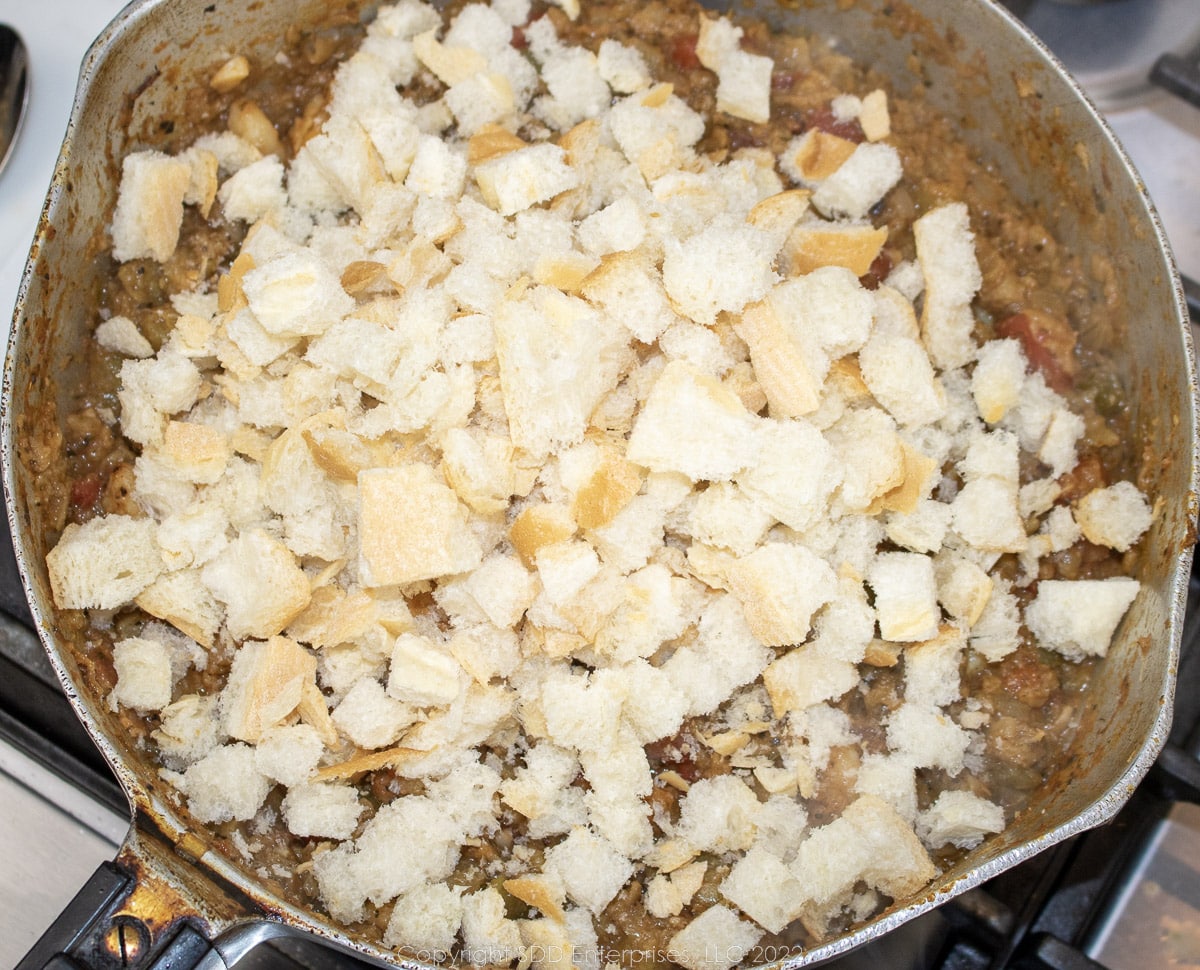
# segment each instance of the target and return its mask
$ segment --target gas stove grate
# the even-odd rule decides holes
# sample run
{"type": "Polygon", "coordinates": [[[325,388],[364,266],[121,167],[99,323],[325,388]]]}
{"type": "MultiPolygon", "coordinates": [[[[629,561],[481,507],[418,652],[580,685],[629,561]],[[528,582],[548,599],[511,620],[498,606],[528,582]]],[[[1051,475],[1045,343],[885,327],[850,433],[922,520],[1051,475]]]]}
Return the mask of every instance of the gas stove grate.
{"type": "Polygon", "coordinates": [[[1184,55],[1168,53],[1161,56],[1154,64],[1150,76],[1152,82],[1200,108],[1200,44],[1184,55]]]}

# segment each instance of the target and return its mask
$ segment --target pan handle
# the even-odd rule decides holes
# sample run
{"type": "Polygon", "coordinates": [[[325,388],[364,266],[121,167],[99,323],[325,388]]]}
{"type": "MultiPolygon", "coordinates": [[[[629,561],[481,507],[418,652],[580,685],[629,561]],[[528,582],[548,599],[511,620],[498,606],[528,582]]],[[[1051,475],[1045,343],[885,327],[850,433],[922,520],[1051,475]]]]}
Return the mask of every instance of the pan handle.
{"type": "Polygon", "coordinates": [[[290,928],[243,913],[240,920],[201,912],[202,908],[170,871],[174,867],[134,827],[114,861],[104,861],[19,964],[16,970],[228,970],[251,948],[271,938],[292,933],[290,928]]]}
{"type": "Polygon", "coordinates": [[[148,967],[198,968],[202,965],[222,970],[228,966],[214,949],[202,928],[187,918],[180,919],[169,937],[155,942],[145,922],[129,912],[138,887],[136,876],[117,862],[106,862],[102,864],[18,965],[17,970],[70,970],[77,968],[118,969],[144,965],[148,967]],[[215,953],[219,962],[204,959],[215,953]]]}

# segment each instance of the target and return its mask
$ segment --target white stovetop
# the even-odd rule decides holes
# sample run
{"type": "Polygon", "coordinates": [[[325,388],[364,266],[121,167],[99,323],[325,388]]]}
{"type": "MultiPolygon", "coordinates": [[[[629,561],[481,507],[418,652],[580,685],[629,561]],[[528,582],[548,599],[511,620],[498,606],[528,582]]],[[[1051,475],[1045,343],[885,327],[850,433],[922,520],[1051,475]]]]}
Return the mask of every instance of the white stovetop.
{"type": "Polygon", "coordinates": [[[20,137],[7,168],[0,175],[0,334],[6,339],[21,274],[71,108],[80,62],[90,43],[124,6],[124,0],[0,0],[0,19],[16,28],[29,47],[30,73],[30,104],[20,137]]]}
{"type": "MultiPolygon", "coordinates": [[[[112,856],[126,821],[89,805],[73,805],[70,790],[15,752],[0,745],[0,856],[17,878],[0,880],[0,966],[11,966],[25,952],[100,862],[112,856]]],[[[0,18],[16,27],[30,48],[31,86],[30,113],[8,168],[0,176],[0,341],[6,341],[23,267],[70,111],[79,65],[89,44],[124,5],[123,0],[0,0],[0,18]]],[[[1200,111],[1163,95],[1109,115],[1114,129],[1129,151],[1157,205],[1183,272],[1200,280],[1200,111]]]]}

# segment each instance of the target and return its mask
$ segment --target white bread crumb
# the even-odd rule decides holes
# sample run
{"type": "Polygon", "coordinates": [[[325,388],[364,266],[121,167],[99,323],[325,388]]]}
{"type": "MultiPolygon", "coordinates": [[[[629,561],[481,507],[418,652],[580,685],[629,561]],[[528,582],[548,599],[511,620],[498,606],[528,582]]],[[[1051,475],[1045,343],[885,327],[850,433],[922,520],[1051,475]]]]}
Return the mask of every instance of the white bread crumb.
{"type": "Polygon", "coordinates": [[[420,717],[419,711],[389,696],[382,685],[369,677],[357,681],[332,712],[332,719],[337,728],[358,747],[366,749],[384,748],[395,742],[404,730],[420,717]]]}
{"type": "Polygon", "coordinates": [[[757,545],[776,519],[738,486],[727,482],[715,482],[699,494],[691,508],[688,527],[694,539],[705,544],[725,548],[737,555],[749,554],[757,545]]]}
{"type": "Polygon", "coordinates": [[[631,94],[647,86],[652,81],[644,59],[639,51],[610,38],[602,41],[597,53],[599,74],[608,82],[613,91],[619,94],[631,94]]]}
{"type": "Polygon", "coordinates": [[[735,396],[715,379],[698,372],[684,361],[673,361],[663,369],[634,425],[627,454],[630,460],[659,472],[679,471],[693,480],[726,481],[752,464],[758,453],[758,443],[753,433],[754,419],[735,396]]]}
{"type": "Polygon", "coordinates": [[[1027,364],[1019,340],[992,340],[979,349],[976,365],[972,375],[972,393],[982,418],[989,424],[998,423],[1017,402],[1025,380],[1027,364]]]}
{"type": "Polygon", "coordinates": [[[859,122],[868,141],[875,142],[885,139],[891,135],[891,124],[886,92],[881,89],[876,89],[863,96],[858,117],[859,122]]]}
{"type": "Polygon", "coordinates": [[[971,628],[970,639],[971,647],[991,662],[995,662],[1017,649],[1020,643],[1020,627],[1021,619],[1016,597],[1012,594],[1010,586],[1005,579],[994,580],[994,587],[978,619],[971,628]]]}
{"type": "Polygon", "coordinates": [[[113,257],[121,262],[148,257],[164,264],[175,251],[183,218],[184,200],[191,184],[191,168],[188,163],[156,151],[149,150],[131,153],[122,160],[122,175],[111,227],[113,257]]]}
{"type": "Polygon", "coordinates": [[[570,899],[596,914],[600,913],[616,894],[633,872],[633,865],[605,839],[584,827],[575,827],[566,838],[546,852],[546,869],[559,875],[570,899]]]}
{"type": "Polygon", "coordinates": [[[96,327],[95,335],[97,340],[106,350],[126,356],[140,359],[154,356],[154,349],[132,320],[124,316],[113,316],[96,327]]]}
{"type": "Polygon", "coordinates": [[[755,637],[769,647],[803,643],[810,632],[812,615],[836,594],[837,584],[833,569],[804,545],[768,541],[751,553],[734,561],[728,572],[728,580],[733,593],[741,603],[748,623],[755,637]]]}
{"type": "Polygon", "coordinates": [[[875,333],[860,350],[859,363],[863,378],[876,400],[902,425],[922,425],[936,423],[946,412],[945,394],[923,347],[918,341],[905,336],[875,333]]]}
{"type": "Polygon", "coordinates": [[[272,636],[269,640],[247,642],[236,654],[226,683],[220,694],[220,708],[224,730],[230,737],[256,744],[270,729],[279,725],[295,711],[300,704],[306,687],[314,682],[317,667],[316,660],[304,647],[283,636],[272,636]]]}
{"type": "Polygon", "coordinates": [[[321,333],[334,321],[353,309],[355,301],[345,293],[333,272],[310,251],[284,253],[248,271],[241,281],[251,310],[260,324],[270,333],[283,337],[315,336],[321,333]]]}
{"type": "Polygon", "coordinates": [[[753,843],[755,832],[755,820],[760,808],[758,797],[746,783],[731,774],[694,782],[680,802],[680,817],[675,829],[675,835],[700,851],[722,852],[747,848],[753,843]]]}
{"type": "Polygon", "coordinates": [[[926,846],[934,850],[950,843],[961,849],[973,849],[988,835],[1003,831],[1005,824],[1004,810],[1001,806],[969,791],[948,790],[942,792],[932,806],[920,814],[916,824],[917,833],[926,846]]]}
{"type": "Polygon", "coordinates": [[[509,216],[546,201],[579,185],[579,176],[567,163],[565,151],[558,146],[550,144],[538,144],[492,158],[475,167],[473,174],[485,201],[502,215],[509,216]]]}
{"type": "Polygon", "coordinates": [[[145,637],[130,637],[113,644],[113,663],[117,676],[117,682],[110,695],[110,704],[130,707],[141,712],[160,711],[170,704],[173,684],[169,651],[161,641],[145,637]]]}
{"type": "Polygon", "coordinates": [[[242,533],[228,544],[201,572],[202,581],[226,610],[226,626],[235,638],[253,637],[266,638],[280,633],[307,605],[311,596],[311,585],[292,552],[281,542],[260,528],[242,533]]]}
{"type": "Polygon", "coordinates": [[[597,57],[585,48],[559,47],[547,53],[542,61],[540,75],[549,93],[535,101],[532,112],[556,130],[565,131],[588,119],[595,118],[611,102],[612,92],[599,71],[597,57]]]}
{"type": "Polygon", "coordinates": [[[855,791],[860,794],[874,795],[888,803],[901,817],[911,824],[917,819],[918,803],[914,767],[903,758],[889,754],[869,754],[863,757],[855,783],[855,791]]]}
{"type": "Polygon", "coordinates": [[[272,156],[267,156],[241,169],[224,182],[218,191],[217,196],[226,217],[251,224],[287,206],[287,193],[284,186],[284,168],[280,160],[272,156]]]}
{"type": "Polygon", "coordinates": [[[802,913],[807,897],[804,888],[799,879],[779,857],[761,846],[756,844],[736,863],[720,886],[721,895],[734,904],[768,932],[780,933],[802,913]]]}
{"type": "Polygon", "coordinates": [[[764,296],[776,279],[773,267],[775,247],[767,234],[748,225],[727,225],[715,224],[682,241],[668,241],[662,272],[663,283],[668,294],[680,312],[701,324],[711,325],[720,311],[736,311],[764,296]]]}
{"type": "Polygon", "coordinates": [[[313,783],[291,786],[282,803],[282,811],[289,831],[300,837],[313,837],[343,840],[351,837],[366,806],[360,802],[357,791],[353,786],[346,784],[313,783]]]}
{"type": "Polygon", "coordinates": [[[138,519],[123,515],[108,515],[92,519],[82,525],[68,524],[55,546],[46,557],[53,599],[60,609],[111,609],[131,600],[153,582],[164,569],[156,541],[157,525],[152,518],[138,519]]]}
{"type": "Polygon", "coordinates": [[[118,396],[121,406],[121,428],[126,436],[143,445],[155,445],[160,442],[168,416],[190,409],[199,399],[203,380],[194,362],[171,348],[165,346],[155,357],[139,360],[128,359],[121,365],[118,396]]]}
{"type": "Polygon", "coordinates": [[[487,887],[462,896],[462,933],[464,946],[473,964],[508,964],[518,957],[522,948],[522,943],[518,923],[506,917],[504,898],[496,887],[487,887]]]}
{"type": "Polygon", "coordinates": [[[886,719],[889,748],[910,760],[915,767],[940,767],[953,778],[963,770],[965,754],[972,737],[948,716],[937,709],[915,703],[904,703],[886,719]]]}
{"type": "Polygon", "coordinates": [[[1025,610],[1025,622],[1044,647],[1058,651],[1069,659],[1078,660],[1086,656],[1105,656],[1117,627],[1140,590],[1139,581],[1126,577],[1115,577],[1105,580],[1045,580],[1039,583],[1036,597],[1025,610]]]}
{"type": "Polygon", "coordinates": [[[645,179],[649,181],[677,167],[692,156],[692,148],[705,132],[705,121],[681,99],[668,91],[667,97],[661,97],[662,87],[652,87],[648,90],[636,92],[618,102],[606,116],[607,126],[625,157],[638,168],[645,179]]]}
{"type": "Polygon", "coordinates": [[[478,540],[468,527],[466,512],[451,489],[426,465],[408,465],[395,468],[364,469],[358,476],[359,500],[360,570],[364,584],[369,587],[397,585],[469,571],[483,559],[478,540]]]}
{"type": "Polygon", "coordinates": [[[315,772],[324,750],[324,742],[319,731],[309,724],[297,723],[277,727],[265,732],[256,745],[256,766],[261,773],[289,788],[307,782],[315,772]]]}
{"type": "Polygon", "coordinates": [[[875,607],[878,617],[881,636],[886,640],[898,642],[928,641],[936,634],[939,614],[936,598],[937,592],[932,559],[918,553],[886,552],[878,555],[869,567],[867,579],[875,594],[875,607]]]}
{"type": "Polygon", "coordinates": [[[538,286],[520,299],[505,299],[497,309],[494,321],[501,387],[513,443],[540,457],[582,439],[591,413],[605,394],[616,385],[619,364],[620,328],[585,302],[547,286],[538,286]],[[547,359],[553,359],[554,366],[544,366],[547,359]]]}
{"type": "Polygon", "coordinates": [[[913,229],[919,261],[925,284],[925,299],[921,322],[923,338],[932,360],[938,367],[954,367],[966,364],[976,353],[972,334],[974,321],[968,307],[983,280],[975,253],[967,206],[962,203],[952,203],[927,212],[914,222],[913,229]]]}
{"type": "Polygon", "coordinates": [[[448,705],[458,697],[460,689],[459,678],[460,666],[453,656],[429,638],[418,634],[404,633],[396,638],[391,656],[386,690],[389,695],[403,702],[420,707],[448,705]]]}
{"type": "Polygon", "coordinates": [[[243,821],[254,817],[271,789],[270,781],[258,771],[255,758],[255,749],[249,745],[238,742],[217,747],[189,767],[178,782],[180,789],[188,796],[188,806],[192,815],[201,823],[215,823],[232,820],[243,821]]]}
{"type": "Polygon", "coordinates": [[[219,720],[217,716],[217,697],[188,694],[178,698],[160,712],[159,728],[153,732],[153,737],[167,760],[187,765],[200,760],[217,746],[219,739],[219,720]]]}
{"type": "Polygon", "coordinates": [[[417,886],[396,898],[384,935],[385,945],[395,948],[405,947],[409,950],[429,954],[431,958],[450,953],[462,922],[462,888],[441,884],[428,884],[417,886]]]}
{"type": "Polygon", "coordinates": [[[812,204],[826,216],[833,218],[864,219],[869,212],[899,181],[903,174],[899,154],[890,144],[866,142],[856,147],[850,157],[816,187],[812,197],[812,204]]]}
{"type": "Polygon", "coordinates": [[[764,672],[763,676],[776,717],[782,717],[792,711],[799,711],[818,703],[836,700],[859,683],[859,675],[856,666],[846,661],[825,656],[810,646],[799,646],[773,661],[764,672]]]}
{"type": "Polygon", "coordinates": [[[990,599],[995,582],[982,567],[965,556],[949,553],[934,560],[938,600],[949,616],[963,623],[969,628],[973,628],[982,615],[990,599]]]}
{"type": "Polygon", "coordinates": [[[762,931],[749,922],[740,919],[733,911],[718,903],[708,908],[670,939],[667,952],[673,960],[689,970],[727,970],[742,961],[762,937],[762,931]]]}
{"type": "Polygon", "coordinates": [[[800,847],[792,869],[813,902],[823,905],[843,899],[850,888],[860,880],[898,901],[918,889],[935,874],[936,870],[908,823],[884,801],[872,795],[862,795],[845,810],[840,818],[814,831],[800,847]]]}
{"type": "Polygon", "coordinates": [[[1153,516],[1149,501],[1132,482],[1123,481],[1107,487],[1093,490],[1079,500],[1075,509],[1075,517],[1084,535],[1090,542],[1124,552],[1138,541],[1151,524],[1153,516]]]}
{"type": "Polygon", "coordinates": [[[739,45],[743,30],[733,25],[727,18],[710,18],[701,13],[699,20],[699,35],[696,47],[697,57],[701,64],[718,75],[717,109],[751,122],[764,123],[770,119],[770,96],[773,62],[770,58],[743,51],[739,45]]]}
{"type": "Polygon", "coordinates": [[[761,443],[758,460],[736,476],[737,484],[776,519],[798,532],[805,532],[825,513],[829,500],[838,484],[838,473],[832,449],[823,436],[805,420],[797,419],[784,421],[770,420],[760,423],[756,429],[761,443]]]}
{"type": "Polygon", "coordinates": [[[936,636],[925,641],[911,645],[904,651],[905,685],[905,701],[931,707],[945,707],[960,699],[959,663],[966,640],[964,632],[956,627],[948,625],[942,627],[936,636]]]}

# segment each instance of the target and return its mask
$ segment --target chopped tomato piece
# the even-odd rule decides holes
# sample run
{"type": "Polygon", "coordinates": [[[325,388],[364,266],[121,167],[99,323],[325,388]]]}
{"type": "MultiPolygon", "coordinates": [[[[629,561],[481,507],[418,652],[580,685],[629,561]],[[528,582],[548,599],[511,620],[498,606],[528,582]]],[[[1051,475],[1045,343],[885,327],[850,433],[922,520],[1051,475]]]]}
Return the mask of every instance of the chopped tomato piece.
{"type": "Polygon", "coordinates": [[[670,58],[677,68],[684,70],[693,70],[699,68],[701,64],[697,54],[696,47],[698,40],[698,34],[686,34],[675,37],[670,46],[670,58]]]}
{"type": "Polygon", "coordinates": [[[73,505],[82,509],[92,508],[98,499],[102,483],[98,473],[92,472],[73,482],[70,493],[70,500],[73,505]]]}
{"type": "Polygon", "coordinates": [[[865,139],[865,135],[858,120],[841,121],[836,118],[831,107],[827,106],[808,111],[804,116],[808,127],[818,129],[856,143],[862,143],[865,139]]]}
{"type": "Polygon", "coordinates": [[[1019,339],[1029,364],[1042,374],[1048,385],[1057,392],[1066,391],[1072,386],[1077,367],[1074,355],[1076,335],[1069,322],[1046,312],[1031,309],[1016,313],[1002,320],[995,329],[1000,337],[1019,339]]]}
{"type": "Polygon", "coordinates": [[[659,768],[673,770],[685,780],[691,782],[699,780],[702,775],[701,770],[689,752],[696,750],[698,743],[685,727],[671,737],[660,739],[647,745],[645,749],[652,768],[659,768]]]}
{"type": "Polygon", "coordinates": [[[1106,487],[1109,483],[1103,464],[1099,456],[1093,453],[1084,455],[1074,468],[1060,477],[1058,481],[1062,491],[1059,497],[1061,501],[1074,502],[1096,489],[1106,487]]]}
{"type": "Polygon", "coordinates": [[[893,269],[893,262],[886,250],[881,250],[869,267],[867,274],[860,278],[860,282],[867,290],[875,290],[886,279],[893,269]]]}

